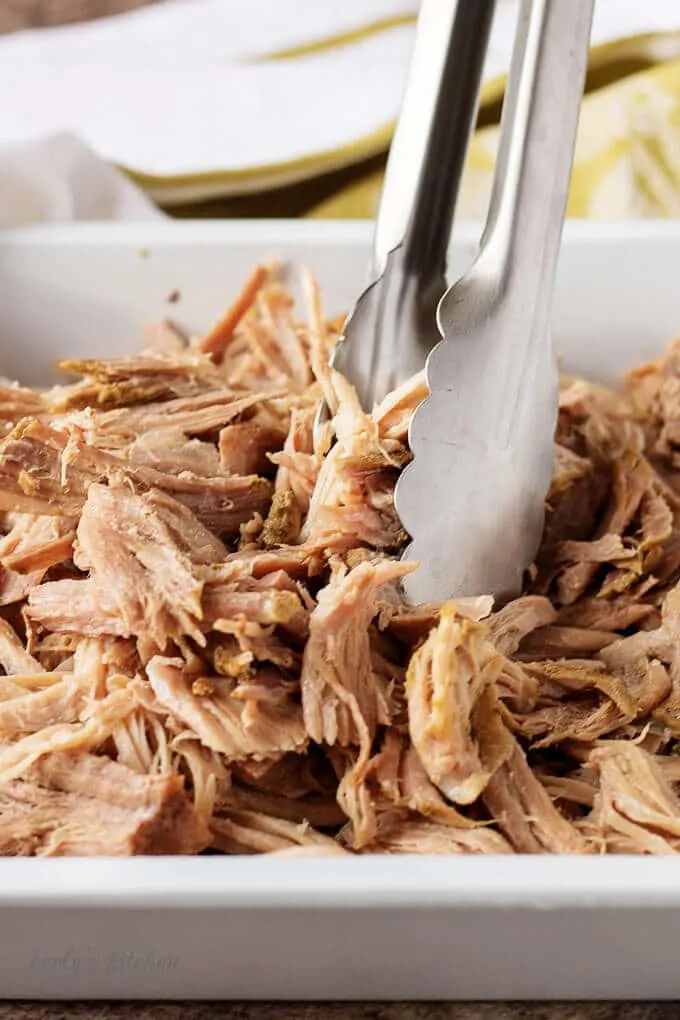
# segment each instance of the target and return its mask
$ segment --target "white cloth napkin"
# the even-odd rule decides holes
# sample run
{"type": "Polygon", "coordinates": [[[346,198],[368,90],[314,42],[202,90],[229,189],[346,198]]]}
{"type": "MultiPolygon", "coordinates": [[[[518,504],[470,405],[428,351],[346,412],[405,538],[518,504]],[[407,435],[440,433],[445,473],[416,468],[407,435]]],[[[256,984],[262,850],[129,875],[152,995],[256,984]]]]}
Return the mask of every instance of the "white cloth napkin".
{"type": "Polygon", "coordinates": [[[164,216],[146,195],[123,174],[106,163],[74,136],[59,135],[35,142],[10,144],[0,149],[0,228],[47,222],[63,222],[89,220],[145,220],[164,216]]]}
{"type": "MultiPolygon", "coordinates": [[[[138,218],[158,214],[137,188],[105,164],[119,164],[132,170],[152,194],[182,198],[199,197],[206,182],[210,194],[244,193],[302,178],[350,161],[358,141],[378,136],[397,117],[413,40],[414,24],[402,22],[417,11],[417,0],[201,0],[167,0],[136,12],[79,25],[0,37],[0,202],[0,224],[47,219],[138,218]],[[343,36],[344,42],[298,55],[265,59],[281,51],[343,36]]],[[[679,0],[597,0],[593,44],[624,36],[680,28],[679,0]]],[[[508,70],[518,0],[499,2],[485,73],[487,78],[508,70]]]]}
{"type": "Polygon", "coordinates": [[[396,115],[411,45],[412,25],[400,26],[345,44],[289,59],[263,60],[261,56],[299,45],[330,38],[417,11],[417,0],[240,0],[173,0],[132,13],[87,24],[21,33],[0,39],[0,94],[12,100],[0,103],[0,144],[67,130],[74,132],[104,157],[146,175],[160,177],[262,168],[332,150],[373,133],[396,115]]]}
{"type": "MultiPolygon", "coordinates": [[[[153,177],[248,171],[330,152],[370,135],[397,117],[413,36],[413,25],[402,25],[305,55],[266,61],[261,56],[415,13],[418,0],[187,0],[172,0],[135,12],[82,25],[20,33],[0,39],[0,143],[35,138],[66,130],[76,134],[105,158],[153,177]]],[[[598,0],[593,39],[595,43],[623,35],[680,27],[678,0],[598,0]]],[[[512,43],[516,2],[505,0],[499,7],[486,75],[506,70],[512,43]]]]}

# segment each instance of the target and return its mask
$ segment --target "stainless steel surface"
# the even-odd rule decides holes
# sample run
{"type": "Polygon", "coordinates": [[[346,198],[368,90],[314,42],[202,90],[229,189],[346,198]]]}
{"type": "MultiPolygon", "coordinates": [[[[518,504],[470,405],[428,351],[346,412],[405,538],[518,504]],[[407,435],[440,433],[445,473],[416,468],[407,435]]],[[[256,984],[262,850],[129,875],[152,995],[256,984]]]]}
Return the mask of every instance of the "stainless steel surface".
{"type": "Polygon", "coordinates": [[[372,271],[375,282],[363,293],[348,320],[332,363],[354,383],[363,406],[368,410],[398,384],[423,367],[428,354],[440,338],[435,319],[436,306],[446,287],[445,263],[457,194],[470,136],[476,117],[480,83],[496,0],[423,0],[419,16],[414,51],[401,115],[390,152],[376,228],[372,271]]]}
{"type": "Polygon", "coordinates": [[[430,354],[426,368],[430,395],[412,417],[410,437],[414,460],[403,473],[396,488],[396,507],[413,543],[406,554],[422,565],[405,583],[407,597],[414,602],[491,592],[501,599],[516,593],[540,540],[544,518],[544,502],[553,468],[553,436],[557,411],[557,369],[549,333],[549,316],[586,66],[594,0],[523,0],[502,118],[500,143],[488,220],[477,259],[469,272],[444,295],[437,311],[443,339],[430,354]]]}

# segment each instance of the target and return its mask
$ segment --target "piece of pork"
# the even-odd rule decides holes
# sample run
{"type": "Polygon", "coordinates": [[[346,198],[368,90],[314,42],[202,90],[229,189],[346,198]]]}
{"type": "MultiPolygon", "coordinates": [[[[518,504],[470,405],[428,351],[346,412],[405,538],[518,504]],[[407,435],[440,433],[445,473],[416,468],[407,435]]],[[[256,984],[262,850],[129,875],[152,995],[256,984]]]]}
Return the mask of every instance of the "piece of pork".
{"type": "Polygon", "coordinates": [[[338,398],[336,390],[337,374],[331,368],[331,357],[338,338],[336,333],[330,329],[324,315],[320,291],[317,280],[309,270],[305,269],[302,274],[301,285],[307,314],[309,358],[313,376],[317,381],[322,395],[332,415],[338,411],[338,398]]]}
{"type": "Polygon", "coordinates": [[[140,434],[126,451],[126,460],[129,464],[149,466],[163,473],[175,475],[185,472],[208,479],[219,477],[222,472],[218,450],[214,443],[195,438],[189,438],[179,429],[172,427],[164,427],[140,434]]]}
{"type": "MultiPolygon", "coordinates": [[[[205,526],[217,534],[237,535],[240,527],[256,513],[266,513],[270,502],[272,487],[268,480],[255,476],[221,475],[206,477],[187,471],[162,471],[148,463],[133,463],[123,459],[128,441],[122,442],[122,449],[114,454],[85,441],[84,437],[89,419],[80,415],[80,427],[72,422],[59,428],[28,419],[20,424],[0,445],[0,509],[75,518],[81,512],[90,484],[111,479],[116,485],[124,478],[141,490],[156,489],[166,493],[188,507],[205,526]]],[[[162,420],[149,425],[152,430],[171,426],[162,420]]]]}
{"type": "Polygon", "coordinates": [[[589,628],[572,627],[555,625],[548,625],[534,630],[522,641],[517,656],[520,661],[529,661],[546,658],[577,658],[589,657],[603,650],[616,642],[616,635],[606,630],[600,631],[589,628]]]}
{"type": "Polygon", "coordinates": [[[304,651],[301,678],[302,704],[306,729],[311,739],[318,743],[367,746],[373,738],[378,723],[389,723],[391,716],[389,694],[385,682],[372,669],[368,628],[377,611],[377,599],[381,588],[412,571],[414,566],[390,560],[377,560],[362,563],[349,572],[343,568],[336,570],[329,584],[319,592],[317,604],[309,619],[309,638],[304,651]]]}
{"type": "Polygon", "coordinates": [[[571,536],[555,535],[561,539],[539,554],[539,560],[552,562],[552,577],[556,574],[557,559],[561,559],[566,565],[562,567],[557,578],[556,598],[559,604],[570,605],[577,601],[586,591],[604,562],[616,567],[622,563],[634,582],[640,574],[639,566],[633,573],[628,567],[645,551],[645,538],[641,542],[634,532],[633,521],[644,513],[643,500],[659,486],[660,480],[649,463],[636,447],[625,447],[616,458],[612,455],[608,468],[612,478],[600,514],[600,521],[591,533],[577,536],[579,541],[572,541],[571,536]],[[630,529],[633,533],[623,541],[623,536],[630,529]]]}
{"type": "Polygon", "coordinates": [[[338,776],[333,763],[324,753],[313,753],[303,754],[289,753],[266,762],[258,762],[251,760],[236,763],[231,767],[235,781],[248,789],[272,796],[281,796],[295,800],[319,796],[336,795],[338,776]]]}
{"type": "Polygon", "coordinates": [[[496,682],[496,689],[499,700],[513,713],[526,713],[532,711],[539,699],[540,687],[538,680],[519,663],[504,656],[501,671],[496,682]]]}
{"type": "MultiPolygon", "coordinates": [[[[111,383],[146,380],[166,380],[170,383],[201,383],[214,388],[219,388],[222,382],[220,375],[209,359],[189,349],[185,342],[175,350],[152,350],[148,348],[142,352],[115,358],[99,359],[77,358],[63,359],[58,362],[58,367],[62,372],[105,383],[111,383]]],[[[178,338],[178,329],[165,321],[163,325],[164,330],[173,329],[173,337],[178,338]]]]}
{"type": "Polygon", "coordinates": [[[47,409],[46,403],[42,395],[36,390],[21,386],[17,383],[6,379],[0,379],[0,419],[3,423],[14,424],[27,417],[32,417],[44,413],[47,409]]]}
{"type": "Polygon", "coordinates": [[[94,412],[90,409],[83,413],[73,413],[68,420],[82,429],[86,442],[101,449],[110,451],[123,450],[144,433],[164,428],[173,428],[189,436],[198,436],[219,430],[272,395],[261,393],[246,393],[224,389],[211,389],[197,395],[146,404],[141,406],[94,412]]]}
{"type": "Polygon", "coordinates": [[[625,392],[645,426],[647,441],[656,454],[677,466],[677,450],[680,433],[680,410],[678,376],[678,342],[676,339],[662,356],[629,372],[624,381],[625,392]]]}
{"type": "Polygon", "coordinates": [[[83,753],[60,752],[46,755],[35,763],[24,778],[5,784],[0,791],[0,855],[88,855],[176,854],[197,853],[210,843],[210,833],[195,813],[183,788],[181,777],[174,773],[158,776],[140,776],[107,757],[83,753]]]}
{"type": "Polygon", "coordinates": [[[645,631],[641,630],[631,635],[609,643],[599,651],[599,656],[609,669],[618,669],[647,657],[655,657],[666,663],[672,662],[680,635],[680,583],[667,593],[662,604],[662,619],[661,626],[653,630],[645,631]]]}
{"type": "Polygon", "coordinates": [[[442,609],[438,626],[434,629],[423,646],[413,654],[408,668],[407,691],[410,736],[430,779],[449,799],[461,804],[471,804],[484,789],[495,771],[513,750],[509,735],[501,719],[496,684],[503,666],[503,659],[488,638],[488,628],[459,614],[455,605],[447,604],[442,609]]]}
{"type": "MultiPolygon", "coordinates": [[[[441,607],[441,603],[431,603],[414,606],[390,604],[381,608],[381,627],[386,627],[388,631],[409,647],[415,647],[424,640],[438,621],[441,607]]],[[[492,596],[460,597],[455,604],[461,614],[477,621],[485,620],[489,617],[493,608],[494,601],[492,596]]]]}
{"type": "MultiPolygon", "coordinates": [[[[113,731],[111,740],[116,752],[116,759],[136,773],[143,775],[153,775],[180,769],[180,763],[183,759],[183,755],[175,751],[172,729],[168,722],[167,715],[159,704],[152,707],[140,703],[130,714],[120,721],[113,731]]],[[[138,681],[133,681],[128,683],[136,696],[140,685],[138,681]]],[[[191,792],[196,800],[196,789],[191,792]]],[[[215,782],[218,773],[215,769],[215,782]]]]}
{"type": "Polygon", "coordinates": [[[373,410],[371,416],[376,423],[381,437],[395,440],[406,445],[408,437],[408,430],[412,414],[429,393],[424,371],[421,371],[408,379],[385,397],[373,410]]]}
{"type": "Polygon", "coordinates": [[[639,716],[643,717],[666,697],[670,690],[670,680],[659,663],[660,670],[645,669],[640,662],[637,669],[617,674],[606,671],[600,662],[564,660],[528,663],[525,669],[540,680],[546,696],[542,696],[537,707],[527,714],[514,717],[520,732],[539,748],[569,740],[589,742],[626,725],[639,716]]]}
{"type": "Polygon", "coordinates": [[[91,579],[61,579],[40,584],[30,592],[25,612],[26,620],[32,625],[57,634],[74,634],[94,637],[103,635],[129,637],[130,633],[125,620],[118,610],[116,599],[111,593],[91,579]]]}
{"type": "Polygon", "coordinates": [[[75,523],[67,519],[23,514],[16,514],[12,529],[0,541],[0,562],[7,571],[30,576],[34,583],[42,578],[47,570],[71,558],[75,533],[75,523]]]}
{"type": "MultiPolygon", "coordinates": [[[[563,696],[557,691],[563,687],[565,694],[570,691],[578,693],[596,691],[613,701],[624,715],[635,716],[637,709],[636,698],[629,686],[629,674],[609,673],[598,660],[561,659],[525,663],[525,670],[540,680],[542,692],[547,692],[549,698],[563,696]]],[[[633,684],[637,696],[638,684],[633,684]]]]}
{"type": "Polygon", "coordinates": [[[190,733],[184,732],[174,737],[169,745],[172,755],[172,767],[187,777],[190,793],[195,811],[201,818],[208,820],[218,811],[225,807],[232,783],[231,771],[221,755],[205,747],[190,733]]]}
{"type": "Polygon", "coordinates": [[[632,718],[624,715],[616,705],[608,699],[591,695],[551,705],[538,707],[524,716],[515,716],[515,722],[520,733],[531,741],[533,747],[540,748],[558,745],[568,740],[588,743],[620,728],[632,718]]]}
{"type": "MultiPolygon", "coordinates": [[[[143,356],[130,356],[129,374],[124,374],[125,368],[114,361],[110,376],[107,378],[105,366],[108,362],[92,362],[94,375],[86,375],[79,383],[63,386],[57,386],[44,395],[53,414],[66,414],[90,408],[99,411],[128,408],[175,398],[186,398],[210,387],[211,381],[189,371],[183,373],[164,370],[161,363],[156,367],[153,362],[161,360],[150,356],[146,365],[143,356]],[[137,372],[134,363],[136,357],[139,363],[137,372]]],[[[88,361],[72,363],[87,366],[88,361]]],[[[69,366],[71,362],[63,362],[61,366],[69,366]]],[[[127,358],[120,358],[120,363],[125,362],[127,358]]]]}
{"type": "Polygon", "coordinates": [[[636,554],[636,550],[629,545],[625,545],[620,535],[608,533],[596,539],[589,541],[577,541],[569,540],[558,543],[555,552],[555,558],[557,563],[587,563],[592,564],[616,562],[633,558],[636,554]]]}
{"type": "Polygon", "coordinates": [[[583,829],[591,838],[602,842],[608,851],[616,853],[675,854],[680,853],[680,801],[653,757],[631,741],[611,741],[602,744],[590,754],[589,763],[599,775],[599,789],[595,796],[593,811],[583,823],[583,829]]]}
{"type": "Polygon", "coordinates": [[[267,705],[284,709],[288,706],[291,697],[299,694],[299,684],[298,680],[285,675],[278,669],[266,664],[261,664],[235,677],[236,682],[231,691],[231,695],[234,699],[246,702],[250,710],[256,705],[260,706],[267,705]]]}
{"type": "Polygon", "coordinates": [[[573,627],[603,631],[624,631],[649,617],[656,610],[653,604],[637,601],[645,593],[640,588],[632,592],[626,592],[610,600],[596,596],[584,596],[575,603],[562,608],[557,615],[556,621],[559,626],[573,627]]]}
{"type": "MultiPolygon", "coordinates": [[[[43,688],[23,689],[20,695],[0,701],[0,740],[14,739],[21,734],[32,734],[60,723],[74,723],[79,719],[85,703],[84,695],[76,677],[67,675],[62,676],[40,672],[27,679],[44,682],[43,688]]],[[[20,686],[22,678],[16,677],[11,681],[15,687],[20,686]]]]}
{"type": "Polygon", "coordinates": [[[592,808],[594,803],[598,787],[597,778],[592,770],[585,768],[578,769],[568,775],[562,776],[553,774],[549,771],[534,768],[534,772],[537,777],[553,801],[557,803],[560,808],[565,809],[571,805],[580,808],[592,808]]]}
{"type": "Polygon", "coordinates": [[[284,641],[273,625],[263,625],[240,616],[236,618],[215,620],[213,630],[220,633],[217,642],[211,649],[211,658],[216,670],[219,674],[236,678],[245,672],[249,673],[255,663],[269,662],[286,671],[298,674],[302,656],[300,652],[284,641]]]}
{"type": "Polygon", "coordinates": [[[334,851],[337,845],[334,840],[314,830],[309,824],[292,822],[281,818],[276,818],[254,811],[233,809],[226,817],[213,817],[210,823],[213,835],[213,846],[225,853],[232,854],[269,853],[299,847],[308,847],[334,851]]]}
{"type": "Polygon", "coordinates": [[[240,293],[221,319],[212,327],[199,343],[199,349],[202,353],[210,355],[217,361],[221,361],[234,336],[236,330],[241,321],[251,308],[259,291],[269,281],[271,274],[271,268],[263,265],[258,265],[247,278],[240,293]]]}
{"type": "Polygon", "coordinates": [[[344,840],[355,849],[360,850],[372,844],[377,836],[382,815],[398,813],[424,817],[441,824],[463,829],[471,827],[475,824],[444,800],[438,789],[432,784],[415,749],[407,736],[393,727],[385,733],[380,749],[365,764],[361,758],[351,764],[342,778],[338,790],[338,801],[351,823],[344,832],[344,840]]]}
{"type": "Polygon", "coordinates": [[[257,514],[266,515],[271,502],[272,486],[268,480],[259,476],[224,475],[208,478],[195,475],[185,471],[175,475],[158,472],[151,468],[139,467],[134,470],[133,477],[145,488],[154,488],[164,492],[187,507],[203,526],[215,534],[229,539],[237,536],[241,528],[257,514]]]}
{"type": "MultiPolygon", "coordinates": [[[[56,633],[73,633],[85,636],[107,636],[129,637],[131,633],[126,620],[122,615],[112,592],[92,579],[76,580],[65,579],[38,585],[29,595],[26,616],[31,624],[56,633]]],[[[277,625],[302,640],[307,632],[308,613],[297,591],[282,590],[268,586],[263,579],[237,582],[209,581],[203,588],[199,620],[201,631],[206,633],[218,623],[221,633],[226,629],[224,621],[234,620],[254,623],[265,627],[277,625]]],[[[203,635],[198,642],[203,645],[206,639],[203,635]]]]}
{"type": "Polygon", "coordinates": [[[301,546],[296,546],[269,550],[256,549],[244,550],[228,554],[216,574],[216,578],[228,583],[251,579],[261,580],[268,575],[282,571],[297,582],[304,579],[314,572],[314,553],[301,546]]]}
{"type": "Polygon", "coordinates": [[[504,655],[511,656],[515,654],[524,638],[539,628],[554,623],[557,615],[553,606],[547,598],[539,596],[526,596],[514,600],[492,615],[487,621],[491,640],[495,648],[504,655]]]}
{"type": "Polygon", "coordinates": [[[270,342],[267,349],[278,363],[280,372],[285,378],[288,387],[292,393],[301,393],[306,391],[313,382],[313,375],[310,359],[310,326],[328,332],[328,324],[323,320],[316,326],[298,320],[293,311],[294,302],[290,294],[280,283],[275,282],[261,289],[257,296],[256,304],[262,331],[270,342]]]}
{"type": "Polygon", "coordinates": [[[270,817],[283,819],[299,825],[307,823],[315,828],[328,829],[340,827],[345,820],[345,815],[332,795],[325,794],[294,798],[260,791],[238,784],[233,784],[229,792],[227,802],[232,808],[257,812],[270,817]]]}
{"type": "Polygon", "coordinates": [[[0,746],[0,787],[15,779],[23,776],[35,761],[48,752],[80,750],[96,750],[102,747],[117,727],[136,707],[130,692],[124,689],[117,689],[102,700],[85,705],[77,721],[69,723],[58,722],[44,727],[36,732],[18,736],[13,742],[0,746]]]}
{"type": "Polygon", "coordinates": [[[319,452],[315,450],[313,430],[315,411],[313,407],[292,410],[290,426],[281,451],[272,454],[271,460],[278,468],[276,476],[275,485],[277,491],[291,491],[302,515],[308,512],[313,491],[317,481],[323,460],[319,452]]]}
{"type": "Polygon", "coordinates": [[[56,428],[36,419],[27,418],[22,420],[0,444],[0,509],[14,511],[76,518],[81,510],[87,485],[101,478],[103,472],[79,466],[68,471],[65,458],[71,434],[65,429],[56,428]]]}
{"type": "Polygon", "coordinates": [[[392,815],[383,815],[375,842],[368,847],[368,852],[395,854],[422,854],[437,855],[460,854],[514,854],[512,846],[500,833],[489,827],[461,829],[420,818],[408,817],[396,813],[392,815]]]}
{"type": "Polygon", "coordinates": [[[222,558],[226,551],[220,542],[182,505],[161,494],[136,495],[125,486],[114,487],[90,485],[78,528],[76,563],[83,569],[89,569],[91,577],[101,589],[106,590],[124,624],[123,636],[146,635],[162,650],[169,641],[191,636],[200,644],[206,643],[200,627],[205,566],[222,558]]]}
{"type": "Polygon", "coordinates": [[[70,669],[74,653],[79,643],[80,637],[74,634],[50,634],[33,625],[32,621],[26,619],[26,609],[23,610],[24,619],[27,623],[26,630],[27,637],[26,646],[28,651],[43,670],[50,671],[58,671],[63,667],[70,669]],[[40,635],[36,632],[40,630],[40,635]]]}
{"type": "MultiPolygon", "coordinates": [[[[308,613],[297,588],[284,572],[273,572],[257,579],[229,582],[213,581],[206,583],[203,599],[203,619],[206,627],[211,627],[223,620],[242,620],[263,626],[277,625],[300,637],[306,637],[308,613]],[[283,586],[284,579],[287,583],[283,586]]],[[[218,630],[225,632],[225,626],[221,622],[218,630]]]]}
{"type": "Polygon", "coordinates": [[[560,420],[558,426],[558,436],[574,438],[574,433],[585,441],[588,452],[598,460],[615,460],[624,450],[637,449],[640,453],[643,448],[643,437],[637,421],[634,407],[627,394],[583,379],[566,380],[559,393],[560,420]],[[640,433],[634,441],[633,437],[640,433]]]}
{"type": "Polygon", "coordinates": [[[135,640],[107,637],[89,638],[85,637],[78,640],[73,651],[72,662],[72,671],[81,689],[91,698],[96,699],[103,698],[112,690],[141,673],[142,666],[135,640]]]}
{"type": "Polygon", "coordinates": [[[335,372],[333,380],[337,397],[338,412],[333,421],[337,442],[323,462],[310,502],[309,511],[301,536],[303,543],[346,549],[360,545],[383,550],[399,549],[405,544],[406,537],[394,507],[393,492],[399,469],[409,457],[401,444],[380,440],[377,424],[361,409],[354,389],[335,372]]]}
{"type": "Polygon", "coordinates": [[[150,685],[159,703],[195,735],[204,746],[223,755],[227,761],[253,758],[260,761],[274,758],[290,751],[300,752],[305,749],[307,741],[301,710],[291,699],[283,706],[251,701],[233,697],[233,685],[223,677],[202,677],[188,673],[182,660],[156,657],[146,666],[150,685]]]}
{"type": "Polygon", "coordinates": [[[39,673],[43,671],[43,667],[26,649],[13,627],[5,620],[0,617],[0,665],[7,675],[27,673],[39,673]]]}
{"type": "Polygon", "coordinates": [[[552,550],[558,540],[586,540],[591,537],[608,490],[608,476],[605,471],[596,469],[592,460],[579,454],[558,442],[555,448],[555,473],[547,498],[545,531],[543,541],[543,550],[539,555],[539,565],[551,576],[554,572],[552,550]]]}
{"type": "Polygon", "coordinates": [[[40,571],[29,574],[22,574],[5,568],[0,565],[0,606],[11,606],[21,604],[32,590],[39,584],[45,572],[40,571]]]}
{"type": "Polygon", "coordinates": [[[590,849],[587,841],[557,809],[545,789],[533,773],[519,744],[513,741],[512,753],[491,778],[483,795],[484,802],[497,825],[518,853],[538,853],[547,852],[563,854],[587,853],[590,849]]]}
{"type": "Polygon", "coordinates": [[[223,469],[238,475],[266,475],[272,472],[272,463],[270,456],[281,450],[287,437],[281,429],[274,426],[261,424],[255,421],[241,421],[227,426],[221,430],[219,437],[219,460],[223,469]]]}

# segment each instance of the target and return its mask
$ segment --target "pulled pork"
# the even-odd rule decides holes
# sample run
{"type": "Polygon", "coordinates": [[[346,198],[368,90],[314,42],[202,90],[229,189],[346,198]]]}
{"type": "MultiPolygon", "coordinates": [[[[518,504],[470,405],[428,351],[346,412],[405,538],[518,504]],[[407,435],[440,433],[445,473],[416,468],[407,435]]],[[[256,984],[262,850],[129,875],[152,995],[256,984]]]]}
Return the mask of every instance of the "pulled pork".
{"type": "Polygon", "coordinates": [[[301,281],[307,314],[299,317],[273,266],[258,266],[224,316],[205,337],[191,340],[166,321],[147,333],[146,348],[136,356],[62,361],[75,381],[37,392],[2,380],[0,461],[0,855],[266,853],[295,857],[362,854],[679,853],[680,844],[680,340],[661,358],[629,374],[618,392],[573,379],[563,380],[544,538],[521,597],[496,610],[486,594],[441,605],[405,606],[399,580],[416,566],[399,559],[407,539],[393,507],[394,482],[409,459],[408,424],[427,387],[420,373],[367,414],[350,385],[328,365],[342,323],[325,319],[318,288],[309,273],[301,281]],[[315,413],[323,395],[333,420],[315,432],[315,413]]]}

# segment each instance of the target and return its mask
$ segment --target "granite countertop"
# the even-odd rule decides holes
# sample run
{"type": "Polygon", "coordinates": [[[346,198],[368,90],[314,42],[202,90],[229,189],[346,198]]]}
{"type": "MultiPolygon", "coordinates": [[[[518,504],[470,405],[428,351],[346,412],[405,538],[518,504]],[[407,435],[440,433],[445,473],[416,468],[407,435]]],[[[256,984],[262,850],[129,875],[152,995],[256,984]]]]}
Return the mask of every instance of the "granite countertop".
{"type": "Polygon", "coordinates": [[[672,1003],[529,1004],[517,1003],[466,1004],[336,1003],[309,1004],[303,1003],[112,1003],[28,1003],[8,1002],[0,1005],[0,1020],[121,1020],[241,1020],[383,1020],[674,1020],[678,1015],[678,1006],[672,1003]]]}

